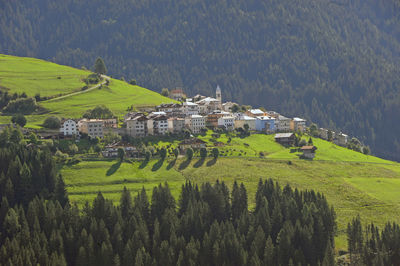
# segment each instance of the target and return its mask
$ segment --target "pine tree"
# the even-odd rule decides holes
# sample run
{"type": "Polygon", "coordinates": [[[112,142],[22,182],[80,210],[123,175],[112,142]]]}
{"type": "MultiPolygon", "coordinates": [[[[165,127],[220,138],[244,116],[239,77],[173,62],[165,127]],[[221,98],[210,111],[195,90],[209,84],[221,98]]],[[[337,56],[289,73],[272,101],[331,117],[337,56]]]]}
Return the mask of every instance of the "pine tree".
{"type": "Polygon", "coordinates": [[[67,191],[66,186],[63,179],[61,175],[60,174],[57,180],[55,191],[55,198],[61,205],[63,208],[69,202],[68,195],[67,191]]]}
{"type": "Polygon", "coordinates": [[[263,264],[266,266],[271,266],[275,265],[274,260],[274,246],[271,237],[269,236],[266,242],[263,257],[263,264]]]}
{"type": "Polygon", "coordinates": [[[130,192],[129,192],[125,186],[124,187],[123,192],[122,192],[120,200],[120,206],[121,214],[124,219],[128,219],[130,214],[132,210],[132,201],[130,192]]]}
{"type": "Polygon", "coordinates": [[[98,57],[95,62],[94,67],[94,72],[98,74],[105,74],[107,73],[107,69],[104,62],[102,58],[98,57]]]}

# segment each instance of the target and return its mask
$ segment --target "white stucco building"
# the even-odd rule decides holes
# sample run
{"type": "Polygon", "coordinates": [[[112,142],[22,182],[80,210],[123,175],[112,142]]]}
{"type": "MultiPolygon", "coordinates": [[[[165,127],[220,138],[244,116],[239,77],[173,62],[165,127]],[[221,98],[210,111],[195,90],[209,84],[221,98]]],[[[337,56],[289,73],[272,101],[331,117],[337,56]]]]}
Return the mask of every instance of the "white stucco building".
{"type": "Polygon", "coordinates": [[[77,123],[75,120],[69,119],[68,119],[61,121],[60,133],[61,132],[64,136],[68,136],[79,135],[79,133],[77,123]]]}
{"type": "Polygon", "coordinates": [[[235,122],[234,124],[235,118],[236,117],[230,116],[224,116],[219,118],[218,119],[218,127],[221,127],[226,129],[227,130],[233,130],[235,127],[235,122]]]}

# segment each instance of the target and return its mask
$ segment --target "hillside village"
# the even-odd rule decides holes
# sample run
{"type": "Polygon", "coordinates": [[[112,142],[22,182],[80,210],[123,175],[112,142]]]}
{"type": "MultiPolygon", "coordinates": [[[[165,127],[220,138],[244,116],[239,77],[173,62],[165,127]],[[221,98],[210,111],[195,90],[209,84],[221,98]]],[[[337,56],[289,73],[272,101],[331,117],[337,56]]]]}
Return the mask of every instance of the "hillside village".
{"type": "MultiPolygon", "coordinates": [[[[275,141],[287,146],[293,145],[295,132],[305,132],[307,128],[306,120],[298,117],[289,118],[274,111],[267,111],[259,109],[240,109],[238,104],[231,102],[223,102],[221,89],[218,85],[214,97],[197,95],[188,99],[182,89],[171,90],[168,97],[181,103],[167,103],[159,105],[154,108],[147,108],[138,112],[128,112],[123,118],[123,123],[120,128],[118,118],[100,119],[90,119],[84,118],[79,120],[71,119],[65,119],[61,121],[60,133],[62,137],[66,137],[87,135],[90,139],[97,138],[102,139],[109,130],[122,136],[129,136],[135,138],[140,138],[150,136],[160,136],[170,134],[179,134],[185,131],[195,135],[204,132],[208,129],[220,129],[226,131],[233,131],[233,130],[256,133],[276,134],[275,141]]],[[[321,138],[327,140],[333,140],[337,145],[346,146],[348,141],[348,135],[341,133],[336,134],[326,129],[320,128],[317,132],[321,138]]],[[[109,153],[102,153],[108,157],[116,156],[116,148],[108,147],[109,153]]],[[[315,150],[312,146],[308,148],[313,158],[315,150]]],[[[198,145],[197,141],[193,141],[193,148],[198,145]]],[[[132,147],[125,147],[127,154],[132,147]]],[[[307,155],[307,150],[303,150],[303,154],[307,155]]]]}

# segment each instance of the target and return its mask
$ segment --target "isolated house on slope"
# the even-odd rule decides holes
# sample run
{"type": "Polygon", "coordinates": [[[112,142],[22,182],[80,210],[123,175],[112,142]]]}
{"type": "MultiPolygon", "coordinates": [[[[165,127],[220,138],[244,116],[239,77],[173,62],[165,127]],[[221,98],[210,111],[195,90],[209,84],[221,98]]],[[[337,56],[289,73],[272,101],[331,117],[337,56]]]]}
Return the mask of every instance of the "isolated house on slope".
{"type": "Polygon", "coordinates": [[[317,149],[317,147],[313,146],[304,146],[299,149],[303,152],[302,157],[308,159],[313,159],[315,156],[315,152],[317,149]]]}
{"type": "Polygon", "coordinates": [[[275,141],[281,144],[282,145],[288,146],[292,146],[294,144],[295,138],[295,134],[293,133],[279,133],[275,135],[275,141]]]}

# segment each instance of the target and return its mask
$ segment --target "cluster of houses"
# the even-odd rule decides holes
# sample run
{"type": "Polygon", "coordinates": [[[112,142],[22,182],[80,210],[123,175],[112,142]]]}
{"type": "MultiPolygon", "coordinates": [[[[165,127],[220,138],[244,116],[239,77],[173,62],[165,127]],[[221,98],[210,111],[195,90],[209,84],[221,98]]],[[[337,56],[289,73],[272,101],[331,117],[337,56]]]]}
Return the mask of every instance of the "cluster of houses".
{"type": "Polygon", "coordinates": [[[216,90],[216,98],[199,95],[186,99],[182,89],[171,90],[170,96],[175,99],[180,100],[185,99],[185,101],[178,103],[161,104],[149,113],[139,112],[133,112],[127,113],[124,117],[125,128],[118,128],[118,122],[116,118],[110,119],[82,119],[78,121],[71,119],[63,120],[60,131],[63,135],[69,136],[84,133],[93,138],[97,137],[102,138],[107,128],[133,137],[143,137],[151,135],[164,135],[168,133],[179,133],[186,129],[196,134],[207,128],[221,128],[225,130],[230,131],[241,128],[250,131],[255,131],[267,133],[280,132],[303,131],[306,129],[306,120],[299,118],[288,118],[274,111],[265,111],[258,109],[250,109],[243,113],[232,113],[231,108],[236,104],[231,102],[222,103],[222,93],[219,85],[216,90]]]}
{"type": "MultiPolygon", "coordinates": [[[[83,119],[79,120],[69,119],[63,120],[60,129],[60,133],[67,136],[86,134],[91,138],[103,138],[108,129],[121,135],[128,135],[132,137],[141,137],[171,134],[178,134],[187,129],[194,134],[200,133],[207,128],[220,128],[229,131],[239,129],[256,132],[271,133],[276,133],[275,140],[284,145],[292,145],[295,137],[293,132],[306,130],[306,120],[297,117],[291,118],[286,117],[274,111],[267,111],[259,109],[250,109],[244,112],[239,112],[235,113],[231,111],[235,103],[231,102],[222,103],[222,93],[219,85],[216,89],[215,98],[201,95],[197,95],[188,99],[182,89],[177,89],[170,91],[169,97],[182,102],[174,103],[162,104],[146,112],[129,112],[124,117],[124,127],[118,127],[118,118],[104,119],[83,119]]],[[[348,136],[342,133],[336,133],[322,128],[318,130],[322,139],[331,139],[337,144],[343,146],[347,146],[348,136]]],[[[129,146],[118,144],[114,144],[108,146],[104,152],[104,157],[115,156],[119,147],[124,147],[124,149],[129,146]]],[[[315,149],[311,147],[305,147],[303,152],[309,156],[313,156],[315,149]]],[[[137,155],[137,151],[127,149],[126,152],[132,153],[133,158],[137,155]]]]}

